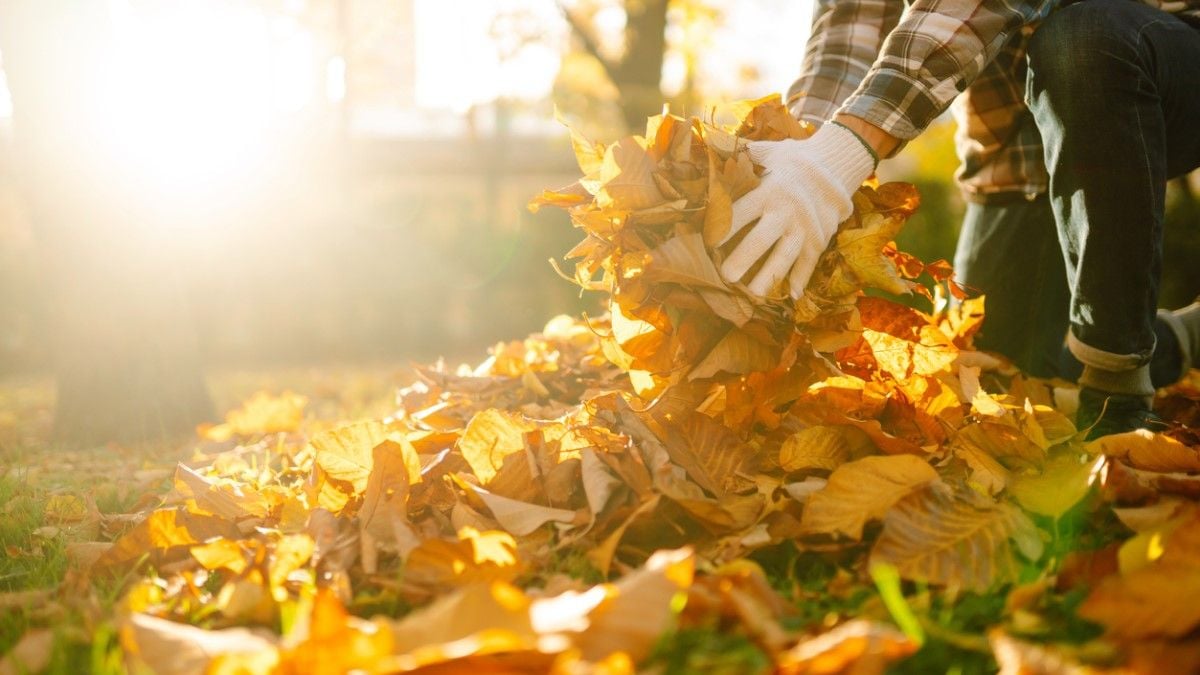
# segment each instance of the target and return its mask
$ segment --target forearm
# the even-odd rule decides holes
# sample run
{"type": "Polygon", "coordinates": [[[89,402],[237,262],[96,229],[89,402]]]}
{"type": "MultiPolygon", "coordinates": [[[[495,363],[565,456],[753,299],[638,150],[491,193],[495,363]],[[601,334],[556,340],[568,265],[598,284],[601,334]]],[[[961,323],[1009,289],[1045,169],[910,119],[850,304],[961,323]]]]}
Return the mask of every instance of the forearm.
{"type": "Polygon", "coordinates": [[[883,158],[890,156],[900,144],[901,140],[875,125],[861,118],[851,115],[841,113],[834,116],[833,120],[849,129],[858,135],[860,139],[874,151],[876,157],[883,158]]]}

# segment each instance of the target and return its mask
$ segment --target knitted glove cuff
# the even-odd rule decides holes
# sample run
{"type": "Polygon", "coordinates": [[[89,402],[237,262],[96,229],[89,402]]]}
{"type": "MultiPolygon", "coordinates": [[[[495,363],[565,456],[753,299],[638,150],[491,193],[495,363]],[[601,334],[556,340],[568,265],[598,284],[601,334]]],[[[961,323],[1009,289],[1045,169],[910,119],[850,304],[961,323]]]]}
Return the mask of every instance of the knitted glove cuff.
{"type": "Polygon", "coordinates": [[[874,155],[861,137],[841,124],[835,122],[825,124],[807,140],[802,142],[805,149],[829,175],[833,183],[844,189],[847,195],[851,195],[875,171],[876,163],[874,155]]]}

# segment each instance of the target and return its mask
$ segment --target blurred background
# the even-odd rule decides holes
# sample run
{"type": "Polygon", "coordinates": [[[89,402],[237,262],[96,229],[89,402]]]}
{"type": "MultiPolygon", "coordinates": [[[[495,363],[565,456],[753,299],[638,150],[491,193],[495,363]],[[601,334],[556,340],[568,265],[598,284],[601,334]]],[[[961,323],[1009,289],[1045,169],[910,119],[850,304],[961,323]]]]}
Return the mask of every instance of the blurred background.
{"type": "MultiPolygon", "coordinates": [[[[86,442],[142,438],[188,429],[214,412],[205,381],[215,372],[313,366],[372,370],[445,356],[451,361],[480,361],[489,345],[537,330],[554,314],[597,310],[597,301],[557,277],[546,260],[564,253],[579,239],[564,216],[549,209],[532,216],[523,205],[535,193],[579,177],[567,137],[553,110],[590,137],[607,142],[638,128],[666,102],[677,115],[702,114],[712,103],[784,91],[799,71],[812,2],[792,0],[397,0],[0,0],[0,375],[11,381],[56,377],[58,438],[86,442]]],[[[924,203],[900,245],[928,260],[951,257],[962,206],[953,183],[952,125],[944,120],[880,173],[919,184],[924,203]]],[[[1166,293],[1195,293],[1195,217],[1167,249],[1183,260],[1166,293]]],[[[1173,209],[1196,209],[1184,191],[1172,198],[1173,209]]]]}

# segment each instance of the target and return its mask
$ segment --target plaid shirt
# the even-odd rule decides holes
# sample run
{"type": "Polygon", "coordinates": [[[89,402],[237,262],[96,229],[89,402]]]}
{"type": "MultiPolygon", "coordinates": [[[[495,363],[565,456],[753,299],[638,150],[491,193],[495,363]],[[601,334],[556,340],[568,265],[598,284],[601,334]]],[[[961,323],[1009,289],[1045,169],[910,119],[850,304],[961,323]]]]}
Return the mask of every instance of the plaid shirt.
{"type": "MultiPolygon", "coordinates": [[[[906,9],[903,0],[820,0],[804,60],[803,74],[788,90],[789,107],[800,118],[820,124],[840,112],[863,118],[904,142],[917,136],[953,102],[952,111],[957,122],[956,145],[961,164],[956,177],[969,199],[985,200],[991,195],[1021,193],[1031,197],[1046,191],[1048,182],[1040,138],[1024,100],[1026,70],[1025,49],[1036,24],[1060,4],[1059,0],[912,0],[906,9]]],[[[1147,0],[1147,4],[1200,19],[1198,1],[1162,2],[1147,0]]]]}

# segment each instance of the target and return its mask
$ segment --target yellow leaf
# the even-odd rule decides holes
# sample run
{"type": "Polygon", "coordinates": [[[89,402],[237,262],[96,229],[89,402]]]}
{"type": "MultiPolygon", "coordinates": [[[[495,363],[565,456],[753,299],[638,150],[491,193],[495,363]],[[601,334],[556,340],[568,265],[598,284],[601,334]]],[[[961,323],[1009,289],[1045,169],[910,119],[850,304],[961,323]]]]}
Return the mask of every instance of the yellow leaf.
{"type": "Polygon", "coordinates": [[[1085,497],[1090,489],[1104,460],[1102,456],[1082,461],[1079,455],[1074,453],[1065,453],[1046,462],[1040,474],[1034,475],[1018,475],[1010,482],[1009,489],[1019,504],[1028,511],[1042,515],[1058,518],[1085,497]]]}
{"type": "Polygon", "coordinates": [[[722,165],[721,159],[713,149],[708,150],[708,189],[703,226],[703,243],[710,247],[714,247],[727,235],[732,223],[732,207],[733,199],[729,189],[723,180],[721,169],[722,165]]]}
{"type": "Polygon", "coordinates": [[[267,571],[268,577],[267,581],[273,597],[277,602],[284,602],[288,597],[288,593],[284,585],[289,575],[309,562],[315,552],[315,541],[307,534],[285,534],[276,541],[272,550],[267,571]]]}
{"type": "Polygon", "coordinates": [[[256,491],[248,485],[233,481],[217,481],[204,476],[183,464],[178,464],[174,479],[176,489],[183,495],[191,498],[199,509],[217,516],[235,521],[249,517],[263,518],[270,512],[270,504],[256,491]]]}
{"type": "Polygon", "coordinates": [[[310,441],[315,451],[315,464],[321,470],[323,479],[319,496],[319,504],[332,511],[339,512],[350,500],[361,496],[366,488],[373,463],[373,452],[375,447],[387,439],[409,449],[403,451],[403,456],[410,483],[414,484],[420,481],[420,468],[419,459],[408,440],[401,434],[391,434],[383,423],[372,420],[352,424],[319,434],[310,441]]]}
{"type": "Polygon", "coordinates": [[[218,630],[207,630],[135,612],[120,625],[120,640],[126,656],[158,675],[191,675],[204,672],[216,656],[230,654],[244,654],[273,653],[276,649],[275,639],[264,631],[255,631],[244,628],[229,628],[218,630]]]}
{"type": "Polygon", "coordinates": [[[530,212],[537,213],[542,206],[553,206],[561,208],[567,208],[581,204],[590,200],[590,196],[585,192],[560,192],[545,190],[539,195],[528,202],[527,207],[530,212]]]}
{"type": "Polygon", "coordinates": [[[901,278],[893,262],[881,251],[897,235],[903,224],[903,219],[876,214],[870,214],[863,218],[863,227],[840,231],[835,238],[836,249],[841,255],[848,270],[864,285],[899,294],[908,293],[910,285],[901,278]]]}
{"type": "Polygon", "coordinates": [[[937,472],[923,459],[910,455],[893,455],[868,457],[841,465],[831,474],[825,487],[809,497],[802,516],[801,527],[807,534],[838,533],[856,539],[861,537],[866,521],[882,518],[896,502],[920,487],[938,480],[937,472]]]}
{"type": "Polygon", "coordinates": [[[348,614],[331,588],[320,588],[314,599],[312,613],[309,619],[307,636],[292,647],[282,651],[277,675],[340,675],[351,672],[372,672],[376,664],[393,652],[393,632],[384,621],[369,622],[348,614]]]}
{"type": "Polygon", "coordinates": [[[604,208],[617,208],[627,210],[638,210],[653,207],[665,201],[653,178],[655,167],[654,160],[634,137],[625,137],[609,146],[606,150],[600,170],[601,190],[597,198],[599,205],[604,208]]]}
{"type": "Polygon", "coordinates": [[[870,346],[875,359],[881,369],[901,381],[907,380],[915,375],[920,376],[934,375],[948,370],[958,357],[958,350],[953,345],[946,343],[925,344],[895,337],[891,335],[865,328],[862,334],[864,339],[870,346]]]}
{"type": "Polygon", "coordinates": [[[531,625],[529,613],[530,601],[521,590],[503,582],[475,584],[440,597],[427,606],[413,612],[392,626],[396,656],[388,660],[388,672],[407,671],[468,657],[494,653],[517,652],[537,647],[537,637],[531,625]]]}
{"type": "Polygon", "coordinates": [[[1134,468],[1158,472],[1200,472],[1200,449],[1189,447],[1174,438],[1142,429],[1122,433],[1103,436],[1088,443],[1085,449],[1089,452],[1104,455],[1124,461],[1134,468]]]}
{"type": "Polygon", "coordinates": [[[575,157],[582,173],[587,176],[600,171],[605,154],[605,147],[601,144],[592,142],[568,124],[563,117],[560,110],[555,106],[554,115],[556,120],[568,129],[575,157]]]}
{"type": "Polygon", "coordinates": [[[180,558],[187,556],[186,548],[218,538],[238,539],[242,536],[240,531],[229,521],[211,516],[197,514],[181,509],[162,509],[154,512],[115,542],[113,547],[100,556],[96,563],[99,568],[122,567],[136,562],[146,556],[153,564],[159,564],[169,559],[180,558]]]}
{"type": "Polygon", "coordinates": [[[206,570],[226,569],[236,574],[240,574],[247,569],[247,552],[239,541],[221,538],[191,548],[190,553],[206,570]]]}
{"type": "Polygon", "coordinates": [[[512,580],[523,570],[516,554],[516,542],[509,533],[497,531],[480,531],[466,526],[458,532],[458,540],[428,539],[410,552],[405,569],[405,578],[415,583],[438,587],[464,586],[475,583],[512,580]]]}
{"type": "Polygon", "coordinates": [[[988,452],[977,445],[970,443],[955,443],[951,449],[954,455],[965,462],[970,469],[970,482],[974,487],[993,495],[1005,489],[1008,485],[1011,478],[1011,473],[988,452]]]}
{"type": "Polygon", "coordinates": [[[881,674],[886,672],[888,664],[901,660],[918,650],[918,645],[897,629],[887,625],[859,619],[847,622],[823,634],[803,640],[777,658],[778,672],[787,675],[866,674],[881,674]]]}
{"type": "Polygon", "coordinates": [[[487,409],[472,417],[458,443],[458,450],[482,484],[487,485],[499,471],[508,456],[525,451],[525,434],[537,430],[540,425],[518,414],[495,409],[487,409]]]}
{"type": "Polygon", "coordinates": [[[44,508],[44,521],[62,523],[78,522],[85,519],[89,514],[88,505],[83,498],[76,495],[52,495],[46,501],[44,508]]]}
{"type": "Polygon", "coordinates": [[[1094,589],[1079,608],[1078,613],[1082,617],[1105,625],[1111,635],[1138,640],[1157,636],[1180,637],[1189,633],[1200,624],[1200,566],[1194,564],[1165,562],[1145,566],[1129,574],[1113,575],[1106,578],[1094,589]]]}
{"type": "Polygon", "coordinates": [[[201,436],[210,440],[223,441],[235,436],[245,437],[260,434],[295,431],[303,420],[303,412],[308,399],[303,396],[287,390],[277,396],[261,390],[244,402],[241,407],[227,412],[225,424],[200,428],[201,436]]]}

